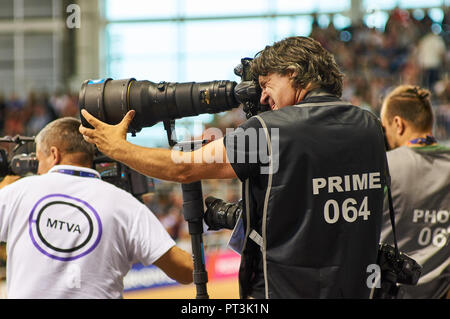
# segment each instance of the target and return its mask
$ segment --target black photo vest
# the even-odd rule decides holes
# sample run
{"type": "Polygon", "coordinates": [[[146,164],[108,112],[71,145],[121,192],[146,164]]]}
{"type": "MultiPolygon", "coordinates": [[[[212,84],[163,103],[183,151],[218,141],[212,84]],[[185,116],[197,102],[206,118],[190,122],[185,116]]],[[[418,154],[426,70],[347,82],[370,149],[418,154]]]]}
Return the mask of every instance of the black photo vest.
{"type": "MultiPolygon", "coordinates": [[[[259,148],[266,147],[270,160],[265,164],[260,163],[248,165],[240,163],[231,163],[237,175],[243,182],[243,195],[245,211],[244,221],[246,238],[243,250],[239,277],[241,297],[272,298],[369,298],[370,289],[367,284],[368,266],[376,263],[382,217],[385,179],[385,146],[380,122],[374,114],[327,94],[320,94],[309,98],[297,105],[263,113],[250,119],[241,126],[244,130],[253,127],[265,132],[265,143],[259,143],[259,148]]],[[[225,145],[229,154],[229,145],[225,145]]]]}

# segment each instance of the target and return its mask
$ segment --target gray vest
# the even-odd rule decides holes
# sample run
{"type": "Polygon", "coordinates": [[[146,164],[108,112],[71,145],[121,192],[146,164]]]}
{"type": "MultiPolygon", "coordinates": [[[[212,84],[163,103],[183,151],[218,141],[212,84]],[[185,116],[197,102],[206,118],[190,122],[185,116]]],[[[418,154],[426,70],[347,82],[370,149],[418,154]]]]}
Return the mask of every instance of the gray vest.
{"type": "MultiPolygon", "coordinates": [[[[403,286],[405,293],[404,298],[441,298],[450,288],[450,247],[449,243],[450,223],[450,148],[438,145],[412,148],[404,146],[388,152],[388,161],[391,177],[391,188],[396,221],[396,231],[399,250],[414,259],[423,267],[422,274],[417,286],[403,286]]],[[[381,238],[382,242],[392,244],[393,240],[387,202],[385,206],[384,221],[381,238]]]]}

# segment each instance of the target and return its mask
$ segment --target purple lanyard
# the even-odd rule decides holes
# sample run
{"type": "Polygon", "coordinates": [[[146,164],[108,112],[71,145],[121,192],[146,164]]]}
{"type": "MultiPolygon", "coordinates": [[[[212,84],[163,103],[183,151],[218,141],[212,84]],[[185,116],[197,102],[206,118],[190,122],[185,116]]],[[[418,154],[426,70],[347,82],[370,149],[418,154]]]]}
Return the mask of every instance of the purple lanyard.
{"type": "Polygon", "coordinates": [[[417,138],[409,141],[409,143],[414,144],[421,144],[430,145],[436,143],[437,141],[435,137],[428,135],[427,134],[426,138],[417,138]]]}
{"type": "Polygon", "coordinates": [[[76,176],[84,177],[99,178],[100,178],[99,176],[93,173],[81,171],[76,170],[64,169],[59,169],[53,172],[57,172],[76,176]]]}

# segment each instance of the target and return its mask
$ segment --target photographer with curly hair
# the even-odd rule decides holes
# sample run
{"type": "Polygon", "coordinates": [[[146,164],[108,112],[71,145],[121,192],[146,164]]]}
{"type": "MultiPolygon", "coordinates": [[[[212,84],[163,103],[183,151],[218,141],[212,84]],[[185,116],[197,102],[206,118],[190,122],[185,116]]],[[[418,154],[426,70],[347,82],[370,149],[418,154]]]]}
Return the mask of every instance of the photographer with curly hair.
{"type": "Polygon", "coordinates": [[[186,183],[203,179],[239,178],[243,184],[243,229],[245,236],[240,249],[242,255],[239,276],[241,298],[368,298],[370,290],[366,282],[368,265],[376,263],[383,205],[383,188],[385,184],[385,150],[381,124],[373,114],[340,99],[342,92],[342,76],[332,55],[316,41],[307,37],[290,37],[266,47],[252,62],[251,70],[262,90],[260,101],[271,109],[249,119],[233,132],[185,155],[169,150],[140,147],[126,141],[126,133],[135,111],[129,111],[118,125],[108,125],[98,120],[83,109],[81,113],[94,128],[79,127],[87,141],[96,144],[100,151],[142,173],[156,178],[186,183]],[[174,154],[178,158],[189,157],[190,161],[173,162],[174,154]]]}

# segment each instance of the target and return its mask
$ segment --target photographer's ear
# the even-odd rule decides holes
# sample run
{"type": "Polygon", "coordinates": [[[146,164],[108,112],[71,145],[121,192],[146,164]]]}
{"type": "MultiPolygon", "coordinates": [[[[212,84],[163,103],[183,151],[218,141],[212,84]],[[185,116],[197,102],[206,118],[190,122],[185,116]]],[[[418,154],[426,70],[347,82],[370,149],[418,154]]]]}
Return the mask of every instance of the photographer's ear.
{"type": "Polygon", "coordinates": [[[60,164],[62,156],[61,152],[60,151],[57,147],[53,146],[51,146],[50,149],[50,161],[53,166],[56,165],[60,164]]]}
{"type": "Polygon", "coordinates": [[[395,125],[395,129],[398,136],[402,136],[404,134],[405,130],[405,123],[403,119],[399,116],[394,116],[393,121],[393,122],[395,125]]]}
{"type": "Polygon", "coordinates": [[[295,79],[298,75],[298,73],[295,67],[293,66],[291,66],[286,69],[286,73],[285,74],[289,77],[291,81],[294,81],[295,79]]]}

